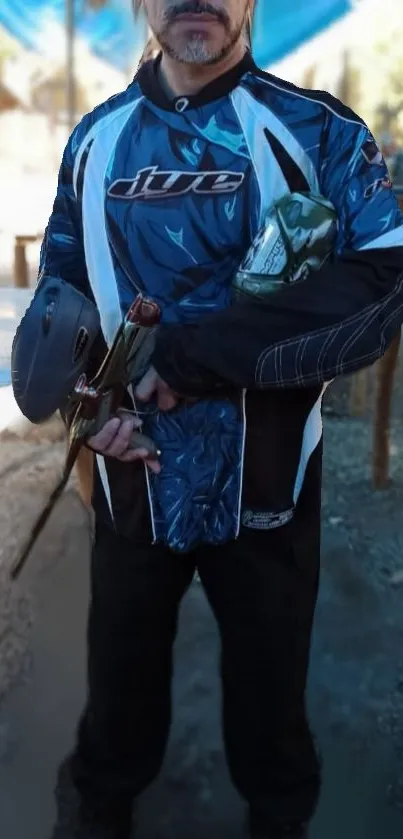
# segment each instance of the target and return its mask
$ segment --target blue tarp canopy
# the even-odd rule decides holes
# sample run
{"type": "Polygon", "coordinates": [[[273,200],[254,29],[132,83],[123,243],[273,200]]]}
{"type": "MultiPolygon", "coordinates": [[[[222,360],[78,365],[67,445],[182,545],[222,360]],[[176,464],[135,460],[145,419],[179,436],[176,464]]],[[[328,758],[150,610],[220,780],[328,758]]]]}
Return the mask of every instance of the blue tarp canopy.
{"type": "MultiPolygon", "coordinates": [[[[257,0],[254,24],[253,51],[256,62],[263,68],[281,59],[325,28],[339,19],[352,7],[354,0],[257,0]]],[[[87,41],[92,52],[119,70],[126,71],[133,66],[133,59],[144,43],[146,28],[143,20],[134,24],[131,0],[109,0],[104,8],[99,10],[90,9],[84,0],[76,0],[77,33],[87,41]]],[[[63,27],[65,16],[65,0],[0,0],[0,23],[27,48],[44,53],[49,52],[55,28],[63,27]]]]}

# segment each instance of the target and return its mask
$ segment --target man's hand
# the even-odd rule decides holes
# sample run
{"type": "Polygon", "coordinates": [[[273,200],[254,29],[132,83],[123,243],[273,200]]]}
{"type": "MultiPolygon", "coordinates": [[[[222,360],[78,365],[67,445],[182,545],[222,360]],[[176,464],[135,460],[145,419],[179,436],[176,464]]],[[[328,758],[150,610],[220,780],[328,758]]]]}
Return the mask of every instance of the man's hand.
{"type": "Polygon", "coordinates": [[[113,457],[123,462],[129,462],[142,461],[146,463],[154,473],[159,474],[161,467],[157,459],[150,458],[148,450],[144,448],[133,449],[129,448],[133,430],[141,428],[141,421],[129,412],[122,410],[117,416],[109,420],[98,433],[88,438],[87,442],[88,446],[96,452],[105,456],[113,457]]]}
{"type": "Polygon", "coordinates": [[[148,402],[155,394],[159,410],[164,411],[172,410],[179,403],[179,397],[160,377],[154,368],[150,367],[137,386],[135,390],[135,396],[139,401],[148,402]]]}

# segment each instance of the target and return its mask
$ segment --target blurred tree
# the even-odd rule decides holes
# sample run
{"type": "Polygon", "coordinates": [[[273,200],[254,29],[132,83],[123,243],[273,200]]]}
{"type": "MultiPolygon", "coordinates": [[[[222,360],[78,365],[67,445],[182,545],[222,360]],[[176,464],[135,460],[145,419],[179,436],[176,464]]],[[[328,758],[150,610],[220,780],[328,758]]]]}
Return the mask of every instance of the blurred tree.
{"type": "Polygon", "coordinates": [[[360,113],[361,91],[361,72],[359,68],[354,65],[352,58],[352,50],[350,46],[343,51],[342,60],[342,68],[338,88],[337,95],[340,100],[354,111],[360,113]]]}
{"type": "Polygon", "coordinates": [[[13,57],[17,54],[18,50],[16,45],[12,42],[10,37],[9,37],[0,26],[0,78],[1,80],[3,66],[5,61],[13,57]]]}
{"type": "Polygon", "coordinates": [[[388,79],[388,88],[387,99],[383,102],[379,104],[375,112],[374,127],[375,132],[379,135],[384,134],[388,134],[401,144],[403,143],[403,127],[402,123],[403,111],[403,56],[400,57],[400,66],[390,72],[388,79]]]}
{"type": "Polygon", "coordinates": [[[378,133],[383,132],[389,133],[392,137],[403,142],[403,8],[402,4],[396,6],[393,13],[393,7],[390,8],[388,31],[382,33],[375,43],[374,48],[375,56],[383,81],[382,90],[383,96],[376,109],[375,118],[375,126],[378,133]]]}
{"type": "MultiPolygon", "coordinates": [[[[76,34],[76,5],[75,0],[65,0],[66,51],[66,68],[65,91],[68,130],[70,134],[75,127],[78,102],[77,101],[77,85],[75,73],[75,62],[74,49],[76,34]]],[[[84,0],[84,6],[94,10],[100,10],[107,4],[108,0],[84,0]]]]}
{"type": "Polygon", "coordinates": [[[307,67],[302,74],[301,83],[302,87],[307,90],[313,90],[315,87],[315,81],[317,68],[314,62],[313,64],[307,67]]]}
{"type": "Polygon", "coordinates": [[[109,0],[86,0],[86,5],[90,8],[95,10],[99,10],[103,8],[107,5],[108,1],[109,0]]]}
{"type": "Polygon", "coordinates": [[[390,134],[399,144],[403,144],[403,0],[383,0],[379,7],[373,7],[367,17],[365,35],[354,51],[354,65],[362,69],[362,106],[359,112],[368,122],[375,135],[379,137],[383,134],[390,134]]]}

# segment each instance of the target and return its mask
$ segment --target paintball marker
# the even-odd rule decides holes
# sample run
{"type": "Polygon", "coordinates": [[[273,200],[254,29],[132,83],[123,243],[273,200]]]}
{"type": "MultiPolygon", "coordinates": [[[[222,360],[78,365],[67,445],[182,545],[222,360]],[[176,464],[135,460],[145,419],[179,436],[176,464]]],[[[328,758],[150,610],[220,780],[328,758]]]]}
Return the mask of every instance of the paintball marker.
{"type": "MultiPolygon", "coordinates": [[[[141,377],[149,359],[153,331],[160,319],[160,311],[157,304],[139,295],[130,307],[117,332],[114,340],[95,376],[89,382],[84,371],[88,364],[91,348],[99,333],[100,324],[98,312],[94,304],[62,280],[48,278],[43,287],[39,288],[16,333],[12,351],[12,381],[15,398],[23,414],[36,423],[46,420],[65,404],[74,412],[69,430],[67,454],[62,476],[33,527],[26,544],[11,568],[11,579],[18,578],[38,537],[66,486],[79,453],[87,438],[97,433],[121,406],[127,388],[141,377]]],[[[160,455],[153,441],[136,430],[132,435],[131,448],[145,448],[153,459],[160,455]]]]}

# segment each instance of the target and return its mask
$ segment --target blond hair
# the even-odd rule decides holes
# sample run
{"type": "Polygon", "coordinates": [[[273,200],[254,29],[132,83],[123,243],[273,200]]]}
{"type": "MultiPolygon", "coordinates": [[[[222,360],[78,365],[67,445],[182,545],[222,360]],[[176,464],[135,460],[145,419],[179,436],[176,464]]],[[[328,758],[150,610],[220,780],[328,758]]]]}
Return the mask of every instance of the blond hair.
{"type": "Polygon", "coordinates": [[[154,37],[151,35],[148,39],[140,59],[139,66],[141,66],[146,62],[154,58],[159,51],[159,47],[154,37]]]}
{"type": "MultiPolygon", "coordinates": [[[[147,61],[155,57],[159,50],[159,46],[154,37],[150,35],[146,43],[142,54],[139,63],[139,67],[143,65],[147,61]]],[[[139,15],[142,5],[142,0],[132,0],[135,19],[137,19],[139,15]]]]}

